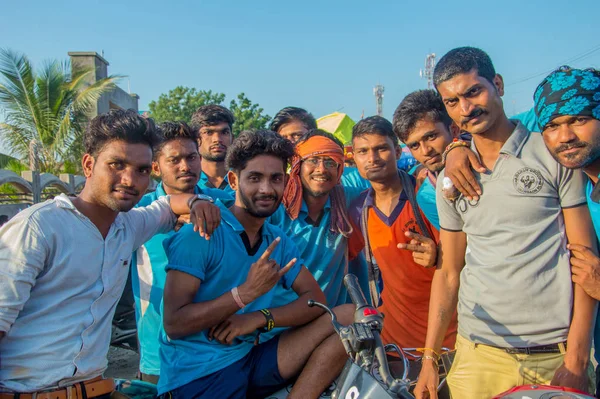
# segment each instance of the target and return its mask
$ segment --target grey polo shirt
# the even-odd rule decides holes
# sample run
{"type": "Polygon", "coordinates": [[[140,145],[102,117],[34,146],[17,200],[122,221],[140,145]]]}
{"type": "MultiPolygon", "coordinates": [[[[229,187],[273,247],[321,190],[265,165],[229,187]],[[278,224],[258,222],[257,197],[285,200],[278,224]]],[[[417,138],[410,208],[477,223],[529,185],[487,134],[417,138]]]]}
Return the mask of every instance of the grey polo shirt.
{"type": "MultiPolygon", "coordinates": [[[[562,209],[585,204],[585,180],[582,171],[568,170],[555,161],[547,149],[540,134],[530,132],[519,122],[514,131],[500,151],[500,155],[491,173],[475,174],[484,192],[477,203],[462,197],[453,202],[446,200],[442,193],[443,172],[438,179],[436,194],[441,228],[450,231],[465,231],[468,242],[465,258],[466,264],[461,273],[458,304],[459,334],[473,342],[502,347],[526,347],[551,344],[566,340],[572,312],[573,297],[570,268],[562,209]]],[[[476,152],[474,142],[471,148],[476,152]]]]}

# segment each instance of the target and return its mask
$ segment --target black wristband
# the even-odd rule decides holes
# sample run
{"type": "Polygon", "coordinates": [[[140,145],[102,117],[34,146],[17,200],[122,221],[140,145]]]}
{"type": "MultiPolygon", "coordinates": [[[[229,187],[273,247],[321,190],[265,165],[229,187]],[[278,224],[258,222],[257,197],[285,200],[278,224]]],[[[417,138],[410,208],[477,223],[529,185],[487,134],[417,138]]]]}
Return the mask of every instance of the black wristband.
{"type": "Polygon", "coordinates": [[[262,309],[261,308],[260,313],[262,313],[266,320],[266,326],[259,329],[260,332],[263,333],[270,331],[275,327],[275,322],[271,312],[267,309],[262,309]]]}

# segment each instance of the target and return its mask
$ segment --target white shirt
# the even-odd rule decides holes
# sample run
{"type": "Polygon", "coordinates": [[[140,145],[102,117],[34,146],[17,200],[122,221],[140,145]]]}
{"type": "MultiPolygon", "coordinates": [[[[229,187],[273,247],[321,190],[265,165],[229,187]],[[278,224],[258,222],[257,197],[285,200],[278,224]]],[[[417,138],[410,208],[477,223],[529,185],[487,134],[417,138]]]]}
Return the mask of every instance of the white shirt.
{"type": "Polygon", "coordinates": [[[118,214],[105,240],[95,225],[74,206],[69,198],[63,194],[54,199],[31,207],[21,212],[0,229],[0,331],[6,331],[6,336],[0,339],[0,391],[30,392],[66,385],[100,376],[107,366],[107,355],[111,334],[111,321],[127,280],[132,252],[156,234],[168,231],[174,226],[176,219],[170,208],[168,197],[164,197],[147,206],[118,214]]]}

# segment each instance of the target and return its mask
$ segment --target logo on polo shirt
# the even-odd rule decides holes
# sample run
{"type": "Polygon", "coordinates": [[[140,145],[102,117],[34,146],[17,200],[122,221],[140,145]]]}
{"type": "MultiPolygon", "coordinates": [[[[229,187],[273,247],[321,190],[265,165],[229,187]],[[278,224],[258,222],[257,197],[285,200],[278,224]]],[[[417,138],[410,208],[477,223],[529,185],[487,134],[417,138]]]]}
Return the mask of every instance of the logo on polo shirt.
{"type": "Polygon", "coordinates": [[[467,212],[470,207],[473,208],[477,207],[479,203],[479,199],[475,200],[475,199],[468,200],[467,198],[462,195],[460,195],[460,197],[454,202],[454,206],[457,211],[463,214],[467,212]]]}
{"type": "Polygon", "coordinates": [[[525,167],[516,172],[513,178],[513,184],[517,191],[522,194],[534,194],[538,193],[541,189],[543,185],[543,179],[541,173],[537,170],[527,167],[525,167]]]}

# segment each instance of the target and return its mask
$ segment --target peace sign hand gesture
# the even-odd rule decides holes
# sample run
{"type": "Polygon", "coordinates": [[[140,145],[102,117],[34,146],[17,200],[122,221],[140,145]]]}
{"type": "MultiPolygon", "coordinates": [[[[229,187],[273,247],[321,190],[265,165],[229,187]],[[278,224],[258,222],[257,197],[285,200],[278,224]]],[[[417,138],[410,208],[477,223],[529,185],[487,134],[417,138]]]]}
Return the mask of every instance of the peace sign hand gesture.
{"type": "Polygon", "coordinates": [[[297,260],[296,258],[292,259],[285,267],[281,268],[276,261],[269,258],[281,240],[278,236],[269,246],[257,261],[252,264],[245,282],[239,286],[238,291],[243,303],[248,304],[272,289],[275,285],[293,266],[297,260]]]}
{"type": "Polygon", "coordinates": [[[427,268],[435,266],[437,257],[437,244],[431,239],[419,234],[408,231],[405,232],[405,236],[412,239],[409,244],[401,243],[397,244],[397,248],[412,251],[413,260],[416,263],[427,268]]]}

